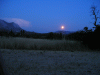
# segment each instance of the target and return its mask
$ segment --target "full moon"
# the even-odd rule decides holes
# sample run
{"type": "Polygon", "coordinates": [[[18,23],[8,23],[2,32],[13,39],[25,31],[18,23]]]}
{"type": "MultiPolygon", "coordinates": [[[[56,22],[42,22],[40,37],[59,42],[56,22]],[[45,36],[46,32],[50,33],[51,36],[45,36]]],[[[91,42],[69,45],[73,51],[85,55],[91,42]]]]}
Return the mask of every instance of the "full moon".
{"type": "Polygon", "coordinates": [[[64,29],[64,26],[61,26],[61,29],[64,29]]]}

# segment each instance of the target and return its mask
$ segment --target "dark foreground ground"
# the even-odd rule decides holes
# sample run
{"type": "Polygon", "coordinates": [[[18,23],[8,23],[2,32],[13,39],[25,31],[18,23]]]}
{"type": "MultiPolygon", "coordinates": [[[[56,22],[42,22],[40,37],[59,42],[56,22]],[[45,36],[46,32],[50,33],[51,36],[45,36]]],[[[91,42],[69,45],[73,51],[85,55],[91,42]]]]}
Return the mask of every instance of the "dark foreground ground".
{"type": "Polygon", "coordinates": [[[32,50],[14,50],[4,49],[0,49],[1,53],[2,53],[2,57],[3,57],[6,68],[9,74],[10,75],[100,75],[100,52],[96,51],[97,52],[88,52],[76,51],[72,52],[66,51],[48,51],[32,50]]]}

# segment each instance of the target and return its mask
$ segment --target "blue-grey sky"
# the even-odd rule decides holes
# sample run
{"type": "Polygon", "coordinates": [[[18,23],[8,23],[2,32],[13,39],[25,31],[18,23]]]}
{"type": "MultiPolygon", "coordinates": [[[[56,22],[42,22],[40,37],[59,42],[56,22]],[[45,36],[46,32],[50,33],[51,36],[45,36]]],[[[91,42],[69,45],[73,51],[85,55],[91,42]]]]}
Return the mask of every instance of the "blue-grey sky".
{"type": "Polygon", "coordinates": [[[92,29],[93,25],[91,22],[93,21],[93,16],[89,16],[91,15],[90,10],[91,5],[96,5],[98,10],[100,10],[100,0],[0,0],[0,19],[2,19],[8,22],[14,22],[18,24],[22,28],[29,31],[33,31],[41,33],[54,32],[60,30],[62,25],[65,26],[64,30],[69,31],[75,31],[83,29],[86,26],[92,29]]]}

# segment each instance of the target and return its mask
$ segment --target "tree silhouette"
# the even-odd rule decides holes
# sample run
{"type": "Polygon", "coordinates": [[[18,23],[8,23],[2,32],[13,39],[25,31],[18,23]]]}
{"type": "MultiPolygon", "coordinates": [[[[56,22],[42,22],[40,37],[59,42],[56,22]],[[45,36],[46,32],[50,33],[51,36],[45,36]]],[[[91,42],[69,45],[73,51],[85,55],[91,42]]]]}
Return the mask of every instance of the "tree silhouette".
{"type": "Polygon", "coordinates": [[[89,31],[88,30],[88,27],[84,27],[85,32],[89,31]]]}
{"type": "MultiPolygon", "coordinates": [[[[95,20],[93,24],[94,24],[95,27],[92,28],[96,28],[100,25],[98,23],[97,25],[97,20],[100,19],[99,15],[98,17],[99,11],[98,9],[97,11],[97,7],[93,5],[92,4],[91,11],[92,15],[94,16],[94,20],[95,20]]],[[[99,21],[99,23],[100,23],[100,22],[99,21]]]]}
{"type": "Polygon", "coordinates": [[[54,36],[53,32],[50,32],[47,36],[48,39],[53,39],[54,37],[54,36]]]}
{"type": "Polygon", "coordinates": [[[61,32],[59,38],[62,39],[63,38],[63,34],[61,32]]]}
{"type": "MultiPolygon", "coordinates": [[[[91,8],[92,15],[94,16],[94,23],[93,23],[95,27],[92,28],[95,28],[94,32],[90,32],[86,33],[86,35],[83,40],[83,44],[87,45],[89,48],[94,49],[100,49],[99,42],[100,44],[100,34],[99,36],[100,32],[100,25],[96,23],[99,23],[97,22],[100,17],[98,17],[99,12],[100,11],[95,8],[97,7],[93,5],[91,8]]],[[[87,30],[87,28],[83,28],[86,30],[87,30]]]]}
{"type": "Polygon", "coordinates": [[[49,34],[49,38],[52,39],[53,39],[53,32],[50,32],[49,34]]]}
{"type": "Polygon", "coordinates": [[[9,36],[10,36],[14,37],[15,35],[13,31],[12,30],[9,32],[9,36]]]}
{"type": "Polygon", "coordinates": [[[25,30],[21,30],[20,32],[22,37],[23,35],[24,37],[25,31],[25,30]]]}
{"type": "Polygon", "coordinates": [[[23,30],[23,36],[25,34],[25,30],[23,30]]]}

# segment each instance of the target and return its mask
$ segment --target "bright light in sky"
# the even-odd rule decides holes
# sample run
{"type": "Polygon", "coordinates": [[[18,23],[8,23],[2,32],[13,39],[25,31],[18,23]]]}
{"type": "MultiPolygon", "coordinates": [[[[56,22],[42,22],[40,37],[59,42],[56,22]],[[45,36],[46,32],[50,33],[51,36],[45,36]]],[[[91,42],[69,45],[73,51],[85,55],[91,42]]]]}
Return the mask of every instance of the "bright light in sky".
{"type": "Polygon", "coordinates": [[[64,26],[61,26],[61,29],[64,29],[64,26]]]}

